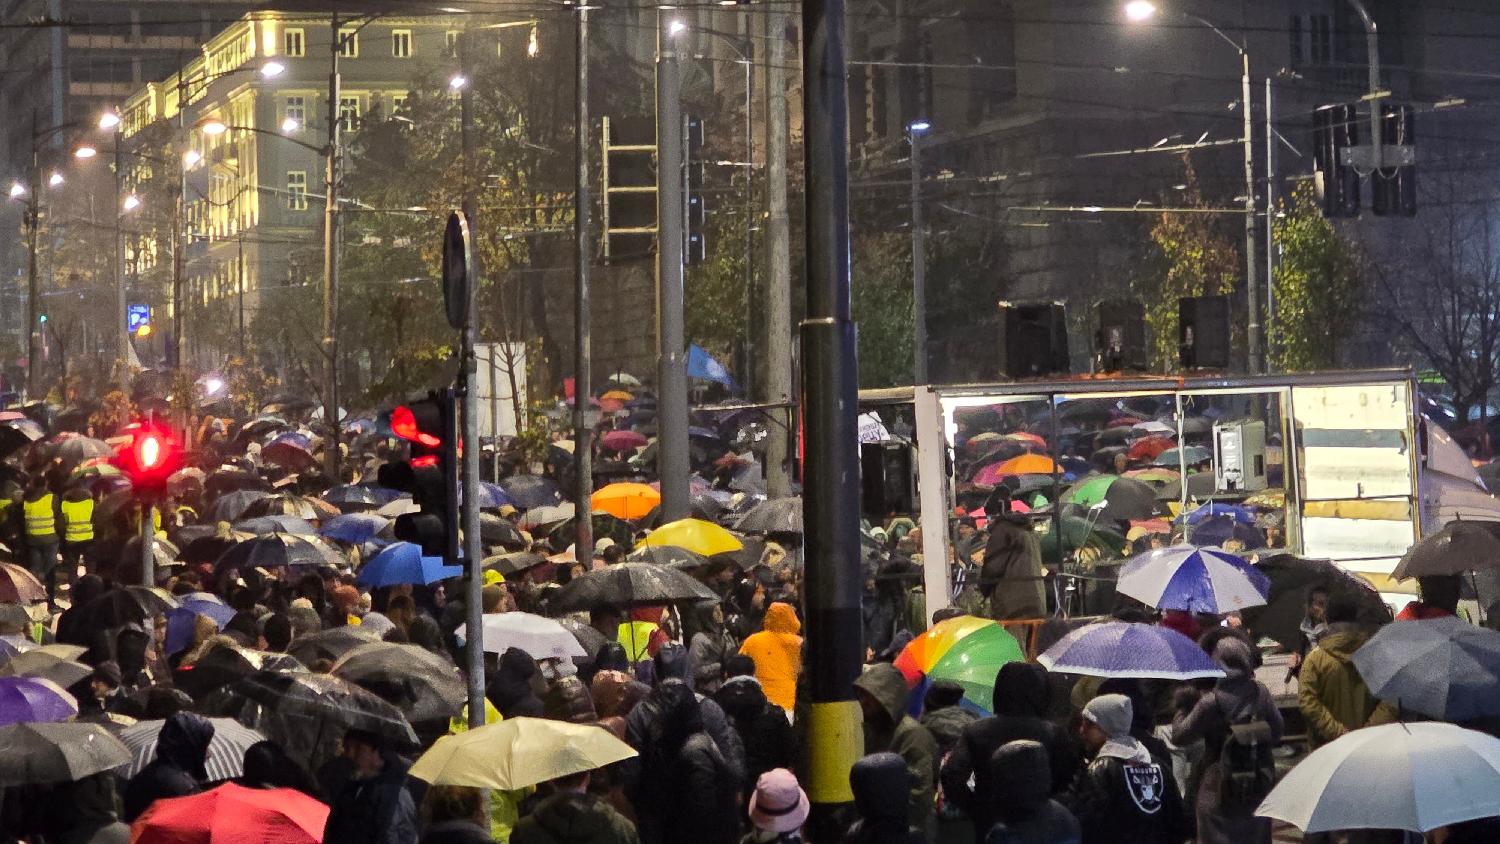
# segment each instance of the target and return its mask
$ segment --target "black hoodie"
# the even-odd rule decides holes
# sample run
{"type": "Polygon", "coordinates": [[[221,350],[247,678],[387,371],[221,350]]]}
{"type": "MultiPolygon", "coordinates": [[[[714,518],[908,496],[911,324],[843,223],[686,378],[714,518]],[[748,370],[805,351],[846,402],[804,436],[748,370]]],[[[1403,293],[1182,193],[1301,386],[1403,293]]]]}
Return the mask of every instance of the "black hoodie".
{"type": "Polygon", "coordinates": [[[659,714],[649,722],[647,741],[636,746],[641,751],[639,777],[626,789],[637,811],[640,836],[644,844],[673,844],[690,841],[702,844],[730,844],[738,840],[740,823],[736,799],[738,781],[726,760],[705,730],[699,703],[691,689],[679,679],[663,680],[636,709],[648,706],[659,714]]]}
{"type": "Polygon", "coordinates": [[[206,778],[205,763],[208,747],[214,734],[214,726],[206,719],[193,713],[177,712],[167,719],[158,735],[156,758],[130,780],[123,795],[123,820],[133,822],[157,799],[183,796],[197,792],[206,778]]]}
{"type": "Polygon", "coordinates": [[[865,756],[856,762],[851,770],[850,783],[859,820],[852,823],[842,840],[846,844],[917,844],[923,840],[919,831],[909,826],[907,805],[910,788],[910,775],[905,761],[895,753],[883,752],[865,756]]]}
{"type": "Polygon", "coordinates": [[[1038,742],[1023,740],[1008,743],[996,751],[989,761],[991,778],[996,790],[989,798],[996,806],[999,822],[987,832],[986,844],[1078,844],[1081,838],[1079,824],[1067,809],[1050,797],[1050,766],[1046,749],[1038,742]]]}
{"type": "Polygon", "coordinates": [[[530,680],[537,673],[537,667],[533,658],[522,649],[511,647],[501,655],[498,670],[486,686],[487,697],[504,718],[524,717],[544,717],[544,704],[536,695],[530,680]]]}
{"type": "Polygon", "coordinates": [[[1050,686],[1045,669],[1032,663],[1012,662],[1002,666],[996,677],[993,698],[995,714],[967,726],[941,769],[940,779],[946,799],[967,814],[976,826],[976,844],[982,844],[986,833],[999,818],[993,800],[989,799],[995,788],[988,763],[997,749],[1011,741],[1026,740],[1038,742],[1046,749],[1051,773],[1051,794],[1059,793],[1070,783],[1079,764],[1077,748],[1065,731],[1044,717],[1050,703],[1050,686]],[[968,784],[972,775],[974,786],[968,784]]]}
{"type": "Polygon", "coordinates": [[[747,798],[761,774],[776,768],[793,769],[797,760],[798,744],[797,736],[783,709],[769,702],[758,680],[752,676],[737,676],[726,681],[712,698],[723,710],[741,741],[745,754],[745,776],[742,782],[742,794],[747,798]]]}

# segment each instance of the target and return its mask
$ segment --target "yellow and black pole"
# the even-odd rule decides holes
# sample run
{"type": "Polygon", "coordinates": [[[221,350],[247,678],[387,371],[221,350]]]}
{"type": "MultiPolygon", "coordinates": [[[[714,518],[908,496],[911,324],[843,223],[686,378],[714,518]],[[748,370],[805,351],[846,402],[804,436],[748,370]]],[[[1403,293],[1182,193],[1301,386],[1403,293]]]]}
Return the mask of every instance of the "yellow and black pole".
{"type": "Polygon", "coordinates": [[[805,0],[803,7],[804,58],[803,67],[806,196],[807,308],[801,331],[803,368],[805,584],[807,647],[809,774],[807,791],[814,810],[813,829],[819,829],[838,806],[853,801],[848,774],[863,748],[862,716],[852,688],[863,660],[859,518],[860,489],[857,444],[857,371],[855,329],[851,314],[848,206],[847,107],[843,0],[805,0]]]}

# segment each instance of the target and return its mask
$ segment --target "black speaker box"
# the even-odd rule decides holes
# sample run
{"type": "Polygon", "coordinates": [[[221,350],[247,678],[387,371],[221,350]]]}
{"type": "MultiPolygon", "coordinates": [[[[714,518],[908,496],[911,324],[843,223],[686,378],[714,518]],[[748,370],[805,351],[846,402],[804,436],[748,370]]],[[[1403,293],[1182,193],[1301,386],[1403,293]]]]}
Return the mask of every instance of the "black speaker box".
{"type": "Polygon", "coordinates": [[[1179,297],[1179,359],[1183,369],[1226,369],[1230,367],[1231,344],[1230,317],[1230,299],[1228,295],[1179,297]]]}
{"type": "Polygon", "coordinates": [[[1141,371],[1148,369],[1144,307],[1138,300],[1105,300],[1097,304],[1097,319],[1098,327],[1095,340],[1095,350],[1099,371],[1114,372],[1130,370],[1141,371]]]}
{"type": "Polygon", "coordinates": [[[1024,378],[1066,373],[1070,370],[1064,305],[1059,302],[1024,304],[1000,302],[1001,346],[1003,354],[1002,371],[1011,378],[1024,378]]]}

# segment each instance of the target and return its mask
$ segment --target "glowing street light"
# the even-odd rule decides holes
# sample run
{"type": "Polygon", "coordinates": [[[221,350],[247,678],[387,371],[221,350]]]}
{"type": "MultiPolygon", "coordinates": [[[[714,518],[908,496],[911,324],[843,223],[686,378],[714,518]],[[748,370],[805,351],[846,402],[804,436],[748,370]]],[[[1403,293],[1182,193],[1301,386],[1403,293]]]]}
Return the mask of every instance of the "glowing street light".
{"type": "Polygon", "coordinates": [[[461,74],[456,74],[449,79],[448,85],[450,89],[455,91],[463,89],[468,83],[467,78],[461,74]]]}
{"type": "Polygon", "coordinates": [[[97,156],[98,150],[94,147],[90,145],[84,145],[76,149],[74,153],[75,157],[82,160],[86,160],[91,159],[97,156]]]}
{"type": "Polygon", "coordinates": [[[184,164],[188,167],[192,167],[199,163],[202,159],[201,154],[195,150],[188,150],[183,157],[184,164]]]}
{"type": "Polygon", "coordinates": [[[299,131],[301,126],[298,120],[287,116],[280,125],[281,131],[285,133],[293,133],[299,131]]]}
{"type": "Polygon", "coordinates": [[[54,188],[62,185],[65,180],[62,174],[59,172],[54,171],[49,177],[48,182],[49,186],[54,188]]]}
{"type": "Polygon", "coordinates": [[[687,29],[687,25],[681,19],[675,19],[670,22],[668,28],[668,34],[672,36],[679,35],[687,29]]]}
{"type": "Polygon", "coordinates": [[[10,198],[15,199],[24,196],[26,192],[25,186],[18,182],[13,182],[9,190],[9,194],[10,198]]]}
{"type": "Polygon", "coordinates": [[[98,126],[99,130],[110,130],[118,127],[123,120],[117,111],[107,111],[99,117],[98,126]]]}
{"type": "Polygon", "coordinates": [[[1124,6],[1124,13],[1129,20],[1136,22],[1143,22],[1153,17],[1157,11],[1156,5],[1148,0],[1131,0],[1124,6]]]}
{"type": "Polygon", "coordinates": [[[137,195],[131,194],[124,198],[122,205],[124,211],[129,212],[135,210],[140,207],[141,201],[137,195]]]}
{"type": "Polygon", "coordinates": [[[282,74],[286,69],[284,65],[279,62],[273,61],[269,61],[260,68],[260,75],[264,78],[274,78],[282,74]]]}
{"type": "Polygon", "coordinates": [[[229,128],[227,124],[216,118],[210,118],[201,122],[198,126],[199,130],[206,136],[218,136],[224,134],[229,128]]]}

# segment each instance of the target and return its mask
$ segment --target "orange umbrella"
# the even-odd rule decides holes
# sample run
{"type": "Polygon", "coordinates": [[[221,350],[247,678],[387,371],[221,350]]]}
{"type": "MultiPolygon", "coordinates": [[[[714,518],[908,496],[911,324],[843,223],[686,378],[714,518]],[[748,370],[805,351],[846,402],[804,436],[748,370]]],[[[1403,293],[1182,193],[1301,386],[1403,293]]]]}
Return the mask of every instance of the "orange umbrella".
{"type": "Polygon", "coordinates": [[[1046,474],[1053,474],[1060,471],[1051,458],[1044,455],[1027,453],[1005,461],[996,466],[994,472],[1000,475],[1046,474]]]}
{"type": "Polygon", "coordinates": [[[600,396],[601,401],[607,400],[623,402],[627,402],[633,399],[633,395],[622,390],[610,390],[600,396]]]}
{"type": "Polygon", "coordinates": [[[661,504],[661,496],[659,492],[648,485],[636,483],[615,483],[604,487],[595,492],[591,498],[592,509],[607,512],[619,518],[628,520],[642,517],[661,504]]]}

